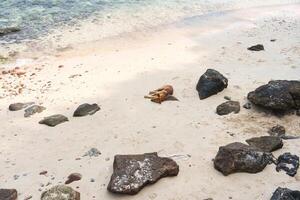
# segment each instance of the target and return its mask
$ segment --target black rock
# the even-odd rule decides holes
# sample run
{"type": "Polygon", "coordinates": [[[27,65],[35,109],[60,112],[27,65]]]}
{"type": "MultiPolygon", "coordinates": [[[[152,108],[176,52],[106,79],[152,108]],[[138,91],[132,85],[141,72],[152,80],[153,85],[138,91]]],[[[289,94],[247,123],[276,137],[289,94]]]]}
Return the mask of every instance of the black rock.
{"type": "Polygon", "coordinates": [[[147,154],[133,155],[116,155],[114,160],[113,169],[113,173],[107,189],[111,192],[116,193],[133,195],[138,193],[144,186],[155,183],[160,179],[164,177],[173,176],[177,176],[179,171],[179,167],[176,162],[169,158],[158,157],[157,153],[145,153],[147,154]]]}
{"type": "Polygon", "coordinates": [[[64,122],[69,121],[68,118],[63,115],[60,114],[54,115],[47,117],[46,117],[38,123],[43,124],[53,127],[59,124],[64,122]]]}
{"type": "Polygon", "coordinates": [[[221,104],[217,107],[216,111],[218,115],[225,115],[229,114],[233,112],[234,113],[239,113],[240,109],[240,103],[236,101],[228,101],[226,102],[221,104]]]}
{"type": "Polygon", "coordinates": [[[274,193],[273,194],[271,198],[271,200],[300,200],[300,191],[294,190],[296,191],[291,190],[287,188],[284,188],[278,187],[274,193]]]}
{"type": "Polygon", "coordinates": [[[21,110],[35,103],[33,102],[30,102],[26,103],[14,103],[9,105],[9,110],[12,111],[16,111],[21,110]]]}
{"type": "Polygon", "coordinates": [[[246,141],[249,145],[257,148],[260,149],[265,152],[271,152],[279,149],[282,148],[283,144],[282,139],[278,137],[274,136],[264,136],[260,137],[256,137],[249,139],[246,140],[246,141]]]}
{"type": "Polygon", "coordinates": [[[57,185],[42,193],[41,198],[41,200],[80,200],[80,193],[74,190],[70,187],[63,185],[57,185]]]}
{"type": "Polygon", "coordinates": [[[297,171],[299,167],[299,157],[297,155],[293,155],[289,153],[285,153],[281,155],[280,155],[277,160],[276,166],[276,170],[277,172],[281,170],[287,171],[286,172],[286,174],[293,177],[294,176],[297,174],[297,171]]]}
{"type": "Polygon", "coordinates": [[[226,176],[230,174],[238,172],[257,173],[263,170],[271,161],[270,154],[263,152],[259,149],[239,142],[235,142],[225,146],[221,146],[214,160],[214,167],[224,175],[226,176]]]}
{"type": "Polygon", "coordinates": [[[245,109],[251,109],[252,106],[250,102],[245,103],[243,106],[245,109]]]}
{"type": "Polygon", "coordinates": [[[264,50],[264,46],[262,44],[258,44],[253,46],[252,46],[248,48],[247,49],[251,51],[260,51],[264,50]]]}
{"type": "Polygon", "coordinates": [[[17,200],[18,196],[17,190],[13,189],[0,189],[0,200],[17,200]]]}
{"type": "Polygon", "coordinates": [[[197,84],[196,88],[198,92],[199,96],[200,99],[204,99],[209,97],[220,92],[226,88],[227,88],[228,84],[228,79],[223,76],[222,74],[217,71],[213,69],[208,69],[200,78],[197,84]]]}
{"type": "Polygon", "coordinates": [[[36,113],[40,113],[46,109],[45,107],[37,105],[33,105],[33,106],[28,107],[30,108],[25,109],[24,117],[30,117],[30,116],[35,114],[36,113]]]}
{"type": "Polygon", "coordinates": [[[291,109],[299,109],[300,107],[300,81],[291,81],[281,80],[277,80],[275,81],[271,81],[267,84],[259,87],[254,91],[250,92],[248,95],[248,99],[254,104],[265,108],[268,109],[276,111],[287,111],[291,109]]]}
{"type": "Polygon", "coordinates": [[[80,105],[75,111],[73,115],[75,117],[79,117],[88,115],[92,115],[101,109],[100,108],[97,104],[89,104],[85,103],[85,104],[80,105]]]}
{"type": "Polygon", "coordinates": [[[6,28],[0,28],[0,36],[2,36],[13,33],[21,31],[21,29],[17,27],[10,27],[6,28]]]}

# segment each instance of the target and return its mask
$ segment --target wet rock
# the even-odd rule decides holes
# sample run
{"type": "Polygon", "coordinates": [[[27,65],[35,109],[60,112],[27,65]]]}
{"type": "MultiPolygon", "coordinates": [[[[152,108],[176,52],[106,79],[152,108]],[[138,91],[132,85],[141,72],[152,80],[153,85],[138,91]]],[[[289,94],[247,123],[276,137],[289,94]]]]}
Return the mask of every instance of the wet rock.
{"type": "Polygon", "coordinates": [[[300,191],[296,191],[296,190],[294,191],[287,188],[284,188],[278,187],[274,193],[273,194],[271,198],[271,200],[300,200],[300,191]]]}
{"type": "Polygon", "coordinates": [[[68,118],[63,115],[59,114],[55,115],[54,115],[47,117],[46,117],[42,120],[38,123],[40,124],[43,124],[53,127],[64,122],[69,121],[68,118]]]}
{"type": "Polygon", "coordinates": [[[97,157],[102,154],[101,153],[98,149],[94,148],[91,148],[90,150],[83,155],[83,157],[87,156],[92,157],[97,157]]]}
{"type": "Polygon", "coordinates": [[[34,102],[30,102],[26,103],[14,103],[9,105],[9,110],[12,111],[16,111],[21,110],[29,106],[34,104],[34,102]]]}
{"type": "Polygon", "coordinates": [[[267,84],[259,87],[254,91],[250,92],[248,95],[248,99],[254,104],[265,108],[268,109],[276,111],[287,111],[291,109],[299,109],[300,107],[300,81],[299,81],[274,80],[276,81],[271,81],[267,84]]]}
{"type": "Polygon", "coordinates": [[[260,149],[265,152],[271,152],[279,149],[282,148],[283,144],[282,139],[278,137],[274,136],[263,136],[261,137],[256,137],[246,140],[246,141],[249,145],[257,148],[260,149]]]}
{"type": "Polygon", "coordinates": [[[9,27],[5,28],[0,28],[0,36],[2,36],[17,32],[21,31],[21,29],[17,27],[9,27]]]}
{"type": "Polygon", "coordinates": [[[222,91],[228,86],[228,79],[222,75],[222,74],[217,71],[213,69],[208,69],[200,78],[197,84],[196,88],[198,92],[199,96],[200,99],[204,99],[209,97],[222,91]]]}
{"type": "Polygon", "coordinates": [[[293,177],[294,176],[297,174],[297,171],[299,167],[299,157],[297,155],[293,155],[289,153],[285,153],[281,155],[280,155],[277,160],[276,167],[276,171],[279,172],[280,170],[284,170],[288,175],[293,177]]]}
{"type": "Polygon", "coordinates": [[[13,189],[0,189],[0,200],[17,200],[18,196],[17,190],[13,189]]]}
{"type": "Polygon", "coordinates": [[[46,109],[45,107],[37,105],[34,105],[26,109],[25,110],[24,117],[30,117],[30,116],[35,114],[36,113],[40,113],[46,109]]]}
{"type": "Polygon", "coordinates": [[[258,44],[253,46],[252,46],[248,48],[247,49],[251,51],[260,51],[264,50],[264,46],[262,44],[258,44]]]}
{"type": "Polygon", "coordinates": [[[225,115],[229,114],[233,112],[234,113],[239,113],[240,109],[240,103],[236,101],[228,101],[226,102],[221,104],[217,107],[216,111],[218,115],[225,115]]]}
{"type": "Polygon", "coordinates": [[[243,106],[245,109],[251,109],[252,106],[250,102],[245,103],[243,106]]]}
{"type": "Polygon", "coordinates": [[[69,175],[67,181],[65,181],[65,184],[69,184],[75,181],[77,181],[81,180],[82,176],[80,173],[73,173],[69,175]]]}
{"type": "Polygon", "coordinates": [[[112,175],[107,189],[111,192],[116,193],[133,195],[138,193],[144,186],[155,183],[160,179],[164,177],[173,176],[177,176],[179,171],[179,167],[176,162],[169,158],[161,157],[158,156],[157,153],[145,153],[147,154],[133,155],[116,155],[114,160],[113,169],[114,171],[112,175]]]}
{"type": "Polygon", "coordinates": [[[80,193],[74,190],[70,187],[62,185],[57,185],[42,193],[41,198],[41,200],[80,200],[80,193]]]}
{"type": "Polygon", "coordinates": [[[97,104],[89,104],[85,103],[85,104],[80,105],[75,111],[73,115],[75,117],[79,117],[88,115],[92,115],[101,109],[100,108],[97,104]]]}
{"type": "Polygon", "coordinates": [[[257,173],[263,170],[267,165],[270,161],[270,157],[268,153],[262,152],[261,150],[251,146],[237,142],[222,146],[221,146],[214,160],[214,167],[224,175],[228,175],[232,173],[241,172],[253,173],[257,173]]]}

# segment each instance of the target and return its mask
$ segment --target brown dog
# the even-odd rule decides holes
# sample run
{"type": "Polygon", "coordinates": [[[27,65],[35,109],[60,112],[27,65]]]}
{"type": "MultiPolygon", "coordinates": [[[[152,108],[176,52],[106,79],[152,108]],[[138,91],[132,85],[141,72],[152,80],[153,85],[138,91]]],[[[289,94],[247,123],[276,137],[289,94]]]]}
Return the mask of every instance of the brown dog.
{"type": "Polygon", "coordinates": [[[170,85],[166,85],[156,90],[152,91],[149,92],[149,95],[143,97],[146,98],[151,99],[151,101],[156,103],[160,103],[167,100],[179,100],[173,96],[173,87],[170,85]]]}

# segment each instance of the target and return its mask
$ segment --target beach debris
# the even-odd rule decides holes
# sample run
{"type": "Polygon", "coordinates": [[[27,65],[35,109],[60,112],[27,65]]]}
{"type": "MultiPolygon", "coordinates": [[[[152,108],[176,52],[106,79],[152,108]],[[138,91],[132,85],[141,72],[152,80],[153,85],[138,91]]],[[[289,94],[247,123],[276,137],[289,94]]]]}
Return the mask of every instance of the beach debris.
{"type": "Polygon", "coordinates": [[[74,190],[70,187],[63,185],[57,185],[42,193],[41,198],[41,200],[76,200],[80,200],[80,193],[74,190]]]}
{"type": "Polygon", "coordinates": [[[114,193],[127,194],[133,195],[138,193],[142,188],[149,184],[153,184],[163,177],[173,176],[177,176],[179,171],[179,167],[175,161],[169,158],[163,157],[159,157],[156,152],[154,153],[149,153],[134,155],[116,155],[114,159],[113,170],[114,170],[107,188],[110,192],[114,193]]]}
{"type": "Polygon", "coordinates": [[[247,48],[248,50],[253,51],[260,51],[264,50],[264,46],[262,44],[258,44],[247,48]]]}
{"type": "Polygon", "coordinates": [[[81,180],[82,176],[80,173],[73,173],[69,175],[67,181],[65,181],[65,184],[69,184],[75,181],[77,181],[81,180]]]}
{"type": "Polygon", "coordinates": [[[262,152],[261,150],[255,147],[249,146],[243,143],[235,142],[236,143],[231,143],[225,146],[221,146],[214,160],[214,165],[215,169],[219,171],[226,176],[233,173],[239,172],[256,173],[260,172],[270,163],[271,159],[269,153],[262,152]]]}
{"type": "Polygon", "coordinates": [[[281,148],[282,148],[283,144],[282,139],[278,137],[274,136],[263,136],[261,137],[254,137],[246,140],[246,141],[249,145],[257,148],[260,149],[265,152],[272,152],[281,148]]]}
{"type": "Polygon", "coordinates": [[[75,111],[73,115],[75,117],[79,117],[88,115],[92,115],[101,109],[100,108],[96,103],[94,104],[90,104],[86,103],[81,105],[75,110],[75,111]]]}
{"type": "Polygon", "coordinates": [[[17,27],[7,27],[5,28],[0,28],[0,36],[9,35],[7,34],[15,33],[21,31],[21,29],[17,27]]]}
{"type": "Polygon", "coordinates": [[[38,123],[41,124],[43,124],[53,127],[64,122],[65,122],[69,121],[67,117],[63,115],[59,114],[55,114],[57,115],[51,115],[53,116],[46,117],[38,123]]]}
{"type": "Polygon", "coordinates": [[[40,113],[46,109],[45,107],[38,105],[34,105],[32,106],[28,107],[30,108],[25,109],[24,117],[30,117],[30,116],[35,114],[36,113],[40,113]]]}
{"type": "Polygon", "coordinates": [[[29,106],[34,104],[34,102],[29,102],[25,103],[14,103],[9,105],[9,110],[12,111],[18,111],[23,109],[29,106]]]}
{"type": "Polygon", "coordinates": [[[280,137],[280,138],[285,140],[290,139],[299,139],[300,137],[300,136],[297,136],[285,135],[286,131],[284,127],[280,125],[277,125],[269,129],[268,133],[272,136],[275,136],[280,137]]]}
{"type": "Polygon", "coordinates": [[[227,88],[228,84],[228,79],[225,77],[219,72],[213,69],[207,69],[207,70],[200,78],[197,84],[196,89],[198,91],[199,97],[201,100],[207,98],[220,92],[227,88]]]}
{"type": "Polygon", "coordinates": [[[173,87],[170,85],[166,85],[162,87],[153,91],[151,91],[150,90],[149,95],[144,96],[144,98],[150,99],[152,102],[159,103],[159,104],[163,102],[163,101],[172,100],[178,101],[178,99],[177,98],[173,96],[173,87]]]}
{"type": "Polygon", "coordinates": [[[92,157],[97,157],[102,154],[101,153],[97,148],[92,148],[84,154],[83,157],[87,156],[92,157]]]}
{"type": "Polygon", "coordinates": [[[17,190],[15,189],[0,189],[0,199],[3,200],[17,200],[18,196],[17,190]]]}
{"type": "Polygon", "coordinates": [[[270,81],[268,84],[260,86],[256,90],[249,93],[248,95],[248,99],[254,104],[265,108],[268,109],[276,111],[287,111],[291,109],[299,109],[300,107],[300,81],[275,80],[274,81],[270,81]]]}
{"type": "Polygon", "coordinates": [[[223,103],[218,106],[217,105],[216,113],[219,115],[225,115],[229,114],[233,112],[234,113],[239,113],[240,109],[240,103],[237,101],[227,101],[223,103]]]}
{"type": "Polygon", "coordinates": [[[243,108],[247,109],[251,109],[252,105],[250,102],[248,102],[244,104],[243,107],[243,108]]]}
{"type": "Polygon", "coordinates": [[[299,200],[300,198],[300,191],[295,190],[291,190],[287,188],[284,188],[278,187],[273,194],[271,198],[271,200],[299,200]]]}
{"type": "Polygon", "coordinates": [[[292,154],[288,152],[279,156],[275,164],[276,164],[276,171],[279,172],[280,170],[284,170],[288,175],[293,177],[294,176],[297,174],[297,171],[299,167],[299,157],[296,155],[292,155],[292,154]]]}

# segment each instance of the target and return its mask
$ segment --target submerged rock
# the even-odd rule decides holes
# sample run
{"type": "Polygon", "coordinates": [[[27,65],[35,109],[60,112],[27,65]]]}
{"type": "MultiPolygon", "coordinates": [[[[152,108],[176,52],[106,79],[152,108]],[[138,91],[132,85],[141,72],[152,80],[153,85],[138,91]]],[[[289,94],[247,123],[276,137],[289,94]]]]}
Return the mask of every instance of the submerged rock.
{"type": "Polygon", "coordinates": [[[77,181],[81,180],[82,176],[80,173],[73,173],[69,175],[67,181],[65,181],[65,184],[69,184],[75,181],[77,181]]]}
{"type": "Polygon", "coordinates": [[[21,29],[17,27],[9,27],[5,28],[0,28],[0,36],[2,36],[13,33],[21,31],[21,29]]]}
{"type": "Polygon", "coordinates": [[[17,200],[18,196],[17,190],[13,189],[0,189],[0,200],[17,200]]]}
{"type": "Polygon", "coordinates": [[[291,109],[299,109],[300,107],[300,81],[274,80],[276,81],[271,81],[267,84],[259,87],[254,91],[253,91],[248,94],[248,98],[253,104],[269,109],[276,111],[287,111],[291,109]]]}
{"type": "Polygon", "coordinates": [[[262,44],[258,44],[253,46],[252,46],[248,48],[247,49],[251,51],[260,51],[264,50],[264,46],[262,44]]]}
{"type": "Polygon", "coordinates": [[[34,102],[29,102],[25,103],[14,103],[9,105],[9,110],[12,111],[16,111],[21,110],[29,106],[34,104],[34,102]]]}
{"type": "Polygon", "coordinates": [[[225,146],[221,146],[214,160],[214,167],[224,175],[228,175],[233,173],[240,172],[256,173],[262,171],[267,165],[270,161],[270,157],[268,153],[263,152],[259,149],[239,142],[235,142],[225,146]]]}
{"type": "Polygon", "coordinates": [[[34,105],[26,109],[25,110],[24,117],[30,117],[30,116],[35,114],[36,113],[40,113],[46,109],[45,107],[37,105],[34,105]]]}
{"type": "Polygon", "coordinates": [[[279,149],[282,148],[283,144],[282,139],[278,137],[274,136],[264,136],[260,137],[256,137],[249,139],[246,140],[246,141],[249,145],[257,148],[260,149],[265,152],[271,152],[279,149]]]}
{"type": "Polygon", "coordinates": [[[101,109],[100,108],[97,104],[89,104],[85,103],[85,104],[80,105],[75,111],[73,115],[75,117],[79,117],[88,115],[92,115],[101,109]]]}
{"type": "Polygon", "coordinates": [[[228,84],[228,79],[222,75],[222,74],[217,71],[213,69],[208,69],[200,78],[197,84],[196,88],[198,92],[199,96],[200,99],[204,99],[209,97],[220,92],[226,88],[227,88],[228,84]]]}
{"type": "Polygon", "coordinates": [[[116,155],[114,160],[113,169],[113,173],[107,189],[111,192],[116,193],[133,195],[138,193],[144,186],[155,183],[160,179],[164,177],[172,176],[176,176],[179,171],[179,167],[176,162],[169,158],[161,157],[158,156],[157,153],[145,153],[147,154],[133,155],[116,155]]]}
{"type": "Polygon", "coordinates": [[[63,115],[60,114],[54,115],[47,117],[46,117],[38,123],[43,124],[53,127],[59,124],[64,122],[69,121],[68,118],[63,115]]]}
{"type": "Polygon", "coordinates": [[[271,198],[271,200],[300,200],[300,191],[294,190],[296,191],[291,190],[287,188],[284,188],[278,187],[274,193],[273,194],[271,198]]]}
{"type": "Polygon", "coordinates": [[[299,167],[299,157],[297,155],[293,155],[289,153],[285,153],[281,155],[280,155],[277,160],[276,167],[276,171],[284,170],[288,175],[293,177],[294,176],[297,174],[297,171],[299,167]]]}
{"type": "Polygon", "coordinates": [[[239,113],[240,109],[240,103],[237,101],[229,101],[225,102],[221,104],[217,107],[216,111],[218,115],[225,115],[229,114],[233,112],[234,113],[239,113]]]}
{"type": "Polygon", "coordinates": [[[41,200],[80,200],[80,193],[74,190],[70,187],[62,185],[57,185],[42,193],[41,198],[41,200]]]}

